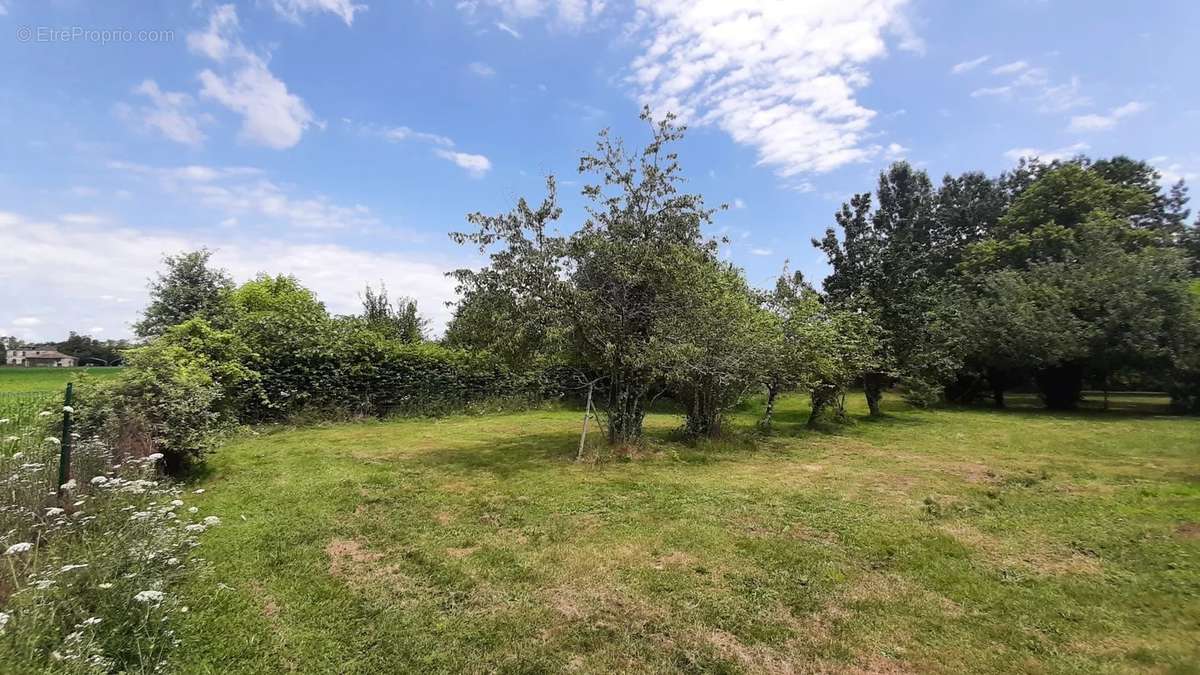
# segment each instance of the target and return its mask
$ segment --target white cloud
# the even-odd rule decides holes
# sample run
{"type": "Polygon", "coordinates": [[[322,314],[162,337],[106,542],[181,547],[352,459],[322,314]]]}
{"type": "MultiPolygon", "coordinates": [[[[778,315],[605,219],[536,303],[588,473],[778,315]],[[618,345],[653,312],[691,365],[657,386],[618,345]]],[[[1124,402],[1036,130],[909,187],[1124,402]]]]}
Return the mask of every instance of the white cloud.
{"type": "Polygon", "coordinates": [[[136,107],[121,103],[117,108],[119,116],[137,124],[144,129],[158,134],[175,142],[194,147],[202,145],[206,137],[200,126],[212,119],[205,114],[193,114],[189,110],[193,104],[193,98],[186,93],[162,91],[154,80],[147,79],[133,89],[134,93],[147,97],[151,105],[136,107]]]}
{"type": "Polygon", "coordinates": [[[998,96],[1008,96],[1012,91],[1012,86],[1001,86],[999,87],[986,87],[973,90],[970,95],[973,97],[998,96]]]}
{"type": "Polygon", "coordinates": [[[468,65],[468,70],[475,75],[486,78],[494,76],[497,72],[489,65],[482,62],[473,62],[468,65]]]}
{"type": "Polygon", "coordinates": [[[90,230],[37,221],[15,214],[0,212],[0,305],[25,321],[12,324],[25,339],[63,339],[69,331],[86,327],[90,333],[103,332],[111,337],[129,336],[129,328],[146,302],[146,279],[159,269],[162,255],[207,246],[215,250],[214,263],[227,269],[239,280],[247,280],[259,272],[294,274],[337,314],[359,312],[359,294],[366,283],[384,282],[393,294],[416,297],[422,314],[430,318],[433,330],[440,333],[451,314],[444,302],[454,299],[454,282],[443,274],[461,265],[463,261],[431,260],[429,256],[358,249],[332,243],[291,243],[274,238],[237,237],[224,230],[207,235],[146,231],[121,227],[90,230]],[[47,259],[55,261],[57,273],[47,276],[45,269],[47,259]]]}
{"type": "Polygon", "coordinates": [[[40,318],[34,317],[20,317],[12,320],[12,325],[19,327],[32,327],[41,325],[43,322],[40,318]]]}
{"type": "Polygon", "coordinates": [[[971,93],[972,97],[994,96],[1008,98],[1017,98],[1034,104],[1037,110],[1044,113],[1058,113],[1087,104],[1090,100],[1080,92],[1081,87],[1079,79],[1075,77],[1064,83],[1055,83],[1045,68],[1033,66],[1022,60],[997,67],[992,72],[998,74],[1017,75],[1006,84],[975,89],[971,93]]]}
{"type": "Polygon", "coordinates": [[[248,142],[276,149],[290,148],[299,142],[305,130],[314,123],[314,116],[301,98],[289,92],[286,84],[272,74],[265,59],[246,48],[237,37],[239,27],[236,11],[232,5],[222,5],[214,10],[205,31],[189,33],[187,40],[190,50],[229,67],[224,75],[205,68],[199,75],[202,85],[201,96],[214,100],[243,117],[241,137],[248,142]]]}
{"type": "Polygon", "coordinates": [[[456,4],[457,9],[469,19],[474,19],[483,6],[498,12],[511,23],[538,18],[548,19],[552,25],[570,30],[579,30],[599,17],[607,5],[607,0],[464,0],[456,4]]]}
{"type": "Polygon", "coordinates": [[[1051,161],[1068,159],[1091,148],[1087,143],[1080,142],[1053,150],[1044,150],[1028,147],[1011,149],[1005,152],[1003,156],[1012,161],[1016,161],[1022,157],[1029,158],[1037,157],[1045,161],[1051,161]]]}
{"type": "Polygon", "coordinates": [[[432,133],[416,131],[406,126],[378,128],[373,131],[387,140],[394,142],[399,142],[409,140],[417,140],[443,146],[450,147],[454,145],[454,141],[446,136],[432,133]]]}
{"type": "Polygon", "coordinates": [[[272,0],[272,5],[276,12],[291,21],[299,23],[303,14],[326,12],[333,14],[342,19],[348,27],[352,25],[355,13],[367,10],[367,6],[353,3],[349,0],[272,0]]]}
{"type": "Polygon", "coordinates": [[[998,66],[991,70],[992,74],[1002,75],[1018,73],[1028,68],[1029,64],[1023,60],[1019,60],[998,66]]]}
{"type": "Polygon", "coordinates": [[[898,143],[893,142],[888,145],[885,150],[884,155],[887,160],[891,161],[900,159],[907,155],[910,150],[911,149],[898,143]]]}
{"type": "Polygon", "coordinates": [[[219,211],[228,219],[249,216],[284,225],[308,229],[343,229],[350,228],[369,229],[381,223],[365,205],[344,206],[334,203],[323,195],[297,197],[281,186],[267,178],[263,171],[250,167],[214,167],[199,165],[172,167],[155,167],[120,161],[109,163],[109,167],[156,179],[161,188],[169,193],[189,196],[201,204],[219,211]]]}
{"type": "Polygon", "coordinates": [[[478,178],[486,174],[491,168],[490,160],[486,156],[443,149],[436,149],[435,154],[440,157],[454,163],[465,170],[472,176],[478,178]]]}
{"type": "Polygon", "coordinates": [[[522,34],[502,21],[496,22],[496,27],[500,30],[507,33],[513,37],[517,39],[522,39],[522,34]]]}
{"type": "Polygon", "coordinates": [[[991,59],[989,55],[985,55],[977,58],[957,63],[951,69],[951,73],[956,75],[968,72],[976,68],[991,59]]]}
{"type": "Polygon", "coordinates": [[[1179,162],[1174,162],[1165,156],[1154,157],[1149,160],[1160,173],[1162,184],[1167,186],[1172,185],[1180,180],[1183,180],[1189,183],[1194,183],[1200,180],[1200,170],[1190,168],[1179,162]]]}
{"type": "Polygon", "coordinates": [[[382,138],[390,142],[396,143],[413,140],[437,146],[434,151],[435,155],[452,162],[465,169],[474,177],[481,177],[491,169],[491,162],[486,156],[456,151],[454,139],[439,134],[416,131],[407,126],[385,127],[369,124],[356,124],[347,118],[345,122],[361,132],[382,138]]]}
{"type": "Polygon", "coordinates": [[[59,216],[59,221],[66,224],[73,225],[95,226],[107,222],[106,218],[97,214],[89,213],[67,213],[59,216]]]}
{"type": "Polygon", "coordinates": [[[739,210],[746,208],[746,202],[741,198],[739,197],[734,199],[732,204],[732,208],[739,210]]]}
{"type": "Polygon", "coordinates": [[[5,2],[0,1],[0,16],[4,16],[8,14],[7,6],[5,2]]]}
{"type": "Polygon", "coordinates": [[[1110,111],[1108,115],[1090,114],[1071,117],[1068,127],[1068,131],[1076,133],[1096,132],[1111,129],[1122,119],[1143,112],[1148,106],[1140,101],[1132,101],[1110,111]]]}
{"type": "Polygon", "coordinates": [[[696,124],[718,126],[737,142],[756,148],[760,164],[772,166],[780,176],[827,171],[876,156],[881,148],[870,143],[869,125],[876,113],[859,104],[855,93],[870,82],[864,65],[886,55],[885,33],[908,31],[901,12],[904,0],[846,0],[839,2],[776,2],[769,0],[735,3],[719,0],[638,0],[640,20],[634,33],[648,35],[642,44],[642,53],[633,61],[630,78],[641,100],[660,114],[671,111],[696,124]]]}
{"type": "Polygon", "coordinates": [[[773,250],[768,248],[750,248],[750,253],[757,256],[769,256],[773,254],[773,250]]]}

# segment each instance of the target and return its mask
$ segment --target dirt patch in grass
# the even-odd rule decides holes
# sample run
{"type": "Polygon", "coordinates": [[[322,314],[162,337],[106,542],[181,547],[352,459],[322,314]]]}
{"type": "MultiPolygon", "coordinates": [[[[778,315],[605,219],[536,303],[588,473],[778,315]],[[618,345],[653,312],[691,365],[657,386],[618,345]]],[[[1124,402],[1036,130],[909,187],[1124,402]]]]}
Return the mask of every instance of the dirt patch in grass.
{"type": "Polygon", "coordinates": [[[1200,523],[1192,523],[1184,523],[1177,526],[1175,531],[1178,536],[1185,539],[1200,539],[1200,523]]]}
{"type": "Polygon", "coordinates": [[[369,587],[375,589],[408,590],[415,586],[414,581],[403,572],[398,565],[380,563],[386,558],[383,554],[369,550],[362,542],[352,539],[334,538],[327,546],[325,550],[329,560],[329,574],[356,588],[369,587]]]}
{"type": "Polygon", "coordinates": [[[462,559],[467,557],[479,550],[479,546],[467,546],[469,547],[453,548],[448,548],[445,550],[446,554],[452,558],[458,559],[462,559]]]}
{"type": "Polygon", "coordinates": [[[989,563],[1000,568],[1015,568],[1028,570],[1036,574],[1051,576],[1070,574],[1098,575],[1103,571],[1101,561],[1096,557],[1072,550],[1062,550],[1048,542],[1042,541],[1025,533],[1019,542],[1009,542],[982,531],[966,523],[959,522],[944,525],[940,528],[966,547],[978,553],[989,563]]]}

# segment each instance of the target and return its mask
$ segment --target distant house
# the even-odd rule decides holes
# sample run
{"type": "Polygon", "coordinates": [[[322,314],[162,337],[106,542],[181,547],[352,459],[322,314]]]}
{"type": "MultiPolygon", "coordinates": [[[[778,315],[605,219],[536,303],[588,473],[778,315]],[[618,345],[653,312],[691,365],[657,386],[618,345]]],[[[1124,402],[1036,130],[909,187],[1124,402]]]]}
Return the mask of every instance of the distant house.
{"type": "Polygon", "coordinates": [[[74,367],[78,364],[76,358],[54,350],[30,349],[16,349],[14,350],[6,350],[5,357],[5,364],[9,366],[38,367],[74,367]]]}

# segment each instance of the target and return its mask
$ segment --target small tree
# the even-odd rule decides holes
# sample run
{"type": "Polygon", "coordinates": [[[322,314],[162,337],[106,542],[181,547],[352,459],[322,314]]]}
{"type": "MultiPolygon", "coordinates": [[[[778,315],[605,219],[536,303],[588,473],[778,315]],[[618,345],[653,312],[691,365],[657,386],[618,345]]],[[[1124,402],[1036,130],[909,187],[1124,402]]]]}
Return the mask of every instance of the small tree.
{"type": "Polygon", "coordinates": [[[771,315],[762,308],[739,270],[728,264],[686,256],[680,260],[678,285],[667,301],[669,313],[656,328],[654,343],[658,368],[678,399],[686,406],[685,429],[690,436],[720,436],[724,414],[742,401],[747,393],[761,385],[768,366],[774,326],[771,315]]]}
{"type": "Polygon", "coordinates": [[[381,281],[379,291],[375,291],[368,283],[361,298],[363,307],[362,318],[371,329],[378,332],[386,338],[405,343],[416,343],[424,340],[428,321],[419,315],[416,302],[413,298],[400,297],[394,305],[390,299],[386,287],[381,281]]]}
{"type": "Polygon", "coordinates": [[[142,320],[133,325],[136,335],[145,338],[160,335],[170,327],[196,317],[212,321],[220,313],[223,295],[232,290],[233,282],[224,270],[211,268],[209,264],[212,252],[204,247],[195,251],[165,256],[163,260],[166,270],[158,274],[156,279],[150,282],[150,303],[144,311],[142,320]]]}

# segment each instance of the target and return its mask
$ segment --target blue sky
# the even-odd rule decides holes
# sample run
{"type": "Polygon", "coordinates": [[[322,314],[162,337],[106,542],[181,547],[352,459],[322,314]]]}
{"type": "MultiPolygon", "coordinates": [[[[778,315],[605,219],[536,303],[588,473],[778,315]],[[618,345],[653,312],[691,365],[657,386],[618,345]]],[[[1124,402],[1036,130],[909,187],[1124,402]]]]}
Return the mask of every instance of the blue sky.
{"type": "Polygon", "coordinates": [[[646,137],[635,115],[643,102],[682,114],[692,129],[679,150],[693,190],[730,205],[711,230],[731,240],[724,252],[758,285],[767,285],[787,260],[817,281],[826,268],[808,240],[824,231],[840,201],[871,186],[880,167],[901,156],[939,176],[974,169],[999,173],[1021,155],[1126,154],[1152,161],[1168,179],[1200,178],[1200,94],[1193,61],[1200,4],[1000,0],[986,4],[931,0],[736,1],[732,0],[480,0],[461,2],[354,0],[255,0],[233,3],[52,0],[0,0],[0,334],[58,340],[69,330],[124,338],[145,299],[145,282],[162,254],[206,244],[239,280],[260,272],[295,273],[336,312],[353,312],[363,283],[384,280],[393,294],[413,295],[440,330],[453,292],[444,271],[480,262],[475,252],[452,245],[445,233],[463,227],[466,212],[507,210],[522,195],[538,200],[546,172],[558,175],[567,231],[582,219],[577,160],[603,126],[637,144],[646,137]]]}

